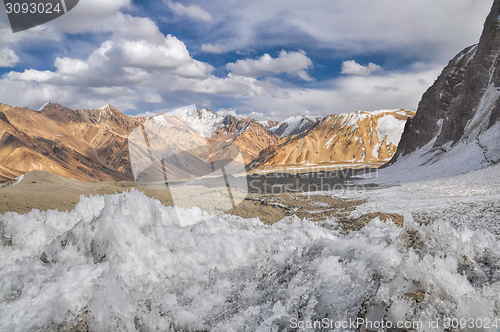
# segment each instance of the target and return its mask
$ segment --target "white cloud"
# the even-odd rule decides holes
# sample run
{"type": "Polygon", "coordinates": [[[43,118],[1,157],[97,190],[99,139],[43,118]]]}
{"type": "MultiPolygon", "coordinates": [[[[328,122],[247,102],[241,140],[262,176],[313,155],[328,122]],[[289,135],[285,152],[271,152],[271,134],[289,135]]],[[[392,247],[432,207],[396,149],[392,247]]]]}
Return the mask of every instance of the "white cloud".
{"type": "MultiPolygon", "coordinates": [[[[9,86],[9,89],[0,90],[0,100],[17,105],[33,107],[49,100],[65,103],[69,107],[93,107],[104,103],[113,103],[134,110],[134,102],[162,103],[166,100],[178,99],[178,92],[196,94],[242,96],[258,96],[268,94],[276,98],[289,98],[285,91],[272,83],[231,73],[222,78],[212,75],[213,67],[209,64],[197,60],[192,57],[183,42],[171,35],[165,36],[149,18],[141,18],[117,13],[98,29],[112,32],[111,36],[85,58],[57,57],[54,61],[55,71],[30,69],[20,72],[13,71],[5,75],[0,82],[0,86],[9,86]],[[23,90],[23,94],[11,92],[23,90]],[[37,90],[34,94],[30,90],[37,90]]],[[[208,104],[210,99],[203,103],[208,104]]]]}
{"type": "Polygon", "coordinates": [[[243,118],[238,114],[237,114],[235,109],[233,108],[224,109],[226,108],[222,108],[218,110],[217,109],[216,113],[221,116],[231,115],[232,116],[236,118],[243,118]]]}
{"type": "Polygon", "coordinates": [[[58,75],[55,73],[47,70],[43,71],[39,71],[34,69],[28,69],[21,73],[13,71],[9,72],[6,76],[9,80],[18,81],[31,81],[41,83],[47,82],[57,78],[58,75]]]}
{"type": "Polygon", "coordinates": [[[150,22],[145,24],[149,19],[139,18],[135,20],[128,15],[118,14],[115,18],[118,26],[124,21],[128,21],[128,30],[122,29],[110,39],[102,43],[100,47],[91,53],[86,60],[64,57],[55,59],[54,64],[57,70],[53,72],[47,71],[27,70],[22,73],[12,72],[7,75],[8,79],[41,82],[47,82],[64,85],[64,84],[90,86],[96,85],[101,86],[123,86],[129,84],[146,84],[155,75],[171,74],[179,77],[190,78],[208,78],[214,68],[210,65],[193,59],[190,55],[184,43],[175,37],[170,35],[164,36],[157,28],[153,29],[150,22]],[[135,31],[137,27],[149,26],[149,29],[143,30],[138,37],[135,31]],[[147,30],[149,35],[144,34],[147,30]]]}
{"type": "Polygon", "coordinates": [[[227,51],[227,47],[220,45],[214,45],[210,43],[206,44],[202,44],[201,48],[203,52],[219,54],[224,53],[227,51]]]}
{"type": "Polygon", "coordinates": [[[163,98],[158,93],[152,92],[148,92],[144,93],[144,100],[146,103],[159,104],[163,103],[165,102],[163,98]]]}
{"type": "MultiPolygon", "coordinates": [[[[250,2],[214,0],[210,1],[192,0],[190,6],[171,2],[172,9],[177,15],[212,23],[203,25],[205,39],[197,39],[203,52],[218,53],[236,50],[244,57],[250,57],[248,50],[292,46],[306,41],[313,51],[336,50],[332,58],[355,59],[355,54],[390,51],[392,57],[412,58],[420,63],[404,72],[394,73],[388,70],[382,75],[358,76],[377,69],[374,64],[363,66],[353,62],[340,79],[308,85],[317,88],[306,90],[296,88],[272,76],[282,73],[312,81],[307,72],[312,66],[312,60],[303,52],[282,52],[274,58],[268,54],[258,58],[240,60],[227,65],[231,73],[225,77],[213,76],[214,69],[210,64],[197,60],[189,53],[184,42],[174,36],[164,35],[150,18],[126,15],[116,12],[130,5],[130,0],[111,0],[104,2],[96,0],[83,0],[70,13],[50,23],[16,34],[11,33],[5,13],[0,13],[0,49],[9,49],[24,62],[23,47],[35,40],[62,40],[68,53],[54,59],[55,71],[33,69],[5,74],[0,80],[0,101],[16,105],[38,107],[49,99],[76,108],[100,107],[108,102],[123,110],[132,109],[140,102],[158,103],[185,100],[207,105],[211,102],[218,106],[224,104],[250,114],[252,110],[276,117],[285,117],[291,114],[323,114],[344,112],[360,109],[403,107],[415,108],[422,93],[445,63],[462,48],[477,41],[490,3],[476,1],[472,7],[470,0],[443,0],[439,2],[424,0],[403,2],[387,0],[388,6],[381,6],[370,0],[340,1],[316,0],[315,7],[301,0],[257,0],[250,2]],[[65,39],[64,32],[92,32],[90,41],[77,41],[65,39]],[[99,40],[100,45],[92,45],[92,40],[99,40]],[[87,49],[79,51],[81,44],[87,49]]],[[[2,56],[0,50],[0,62],[13,63],[14,59],[9,51],[2,56]]],[[[197,30],[200,24],[192,24],[197,30]]]]}
{"type": "Polygon", "coordinates": [[[4,11],[0,10],[0,67],[11,67],[24,60],[23,48],[35,44],[39,44],[44,41],[61,41],[64,33],[96,32],[102,25],[105,22],[114,16],[122,9],[130,5],[131,0],[81,0],[76,7],[66,14],[52,21],[18,33],[12,33],[7,15],[4,11]]]}
{"type": "MultiPolygon", "coordinates": [[[[61,58],[57,57],[54,62],[55,67],[56,67],[59,74],[66,75],[82,76],[86,74],[90,68],[89,69],[89,64],[81,60],[77,59],[67,58],[69,57],[61,58]]],[[[36,80],[35,78],[31,80],[36,80]]]]}
{"type": "Polygon", "coordinates": [[[122,9],[130,6],[132,0],[108,0],[104,1],[100,0],[81,0],[71,11],[55,20],[42,26],[48,29],[52,28],[59,33],[79,33],[87,31],[93,31],[104,22],[113,16],[122,9]]]}
{"type": "Polygon", "coordinates": [[[0,68],[3,67],[12,67],[17,63],[18,63],[20,59],[19,58],[13,50],[9,48],[3,48],[1,49],[0,50],[0,68]]]}
{"type": "Polygon", "coordinates": [[[270,73],[285,73],[298,76],[307,81],[314,81],[306,72],[307,69],[313,66],[312,61],[308,58],[303,50],[299,50],[298,52],[289,52],[282,50],[277,58],[273,58],[267,53],[255,60],[253,59],[238,60],[234,63],[227,63],[226,68],[236,75],[248,77],[260,77],[270,73]]]}
{"type": "Polygon", "coordinates": [[[75,109],[82,109],[97,108],[109,103],[121,110],[131,110],[135,109],[134,103],[140,98],[135,90],[124,87],[118,87],[113,89],[105,88],[89,88],[73,86],[62,86],[46,83],[41,83],[30,81],[12,81],[8,79],[2,79],[0,82],[0,98],[4,103],[16,106],[27,106],[37,110],[44,103],[49,101],[56,102],[75,109]]]}
{"type": "Polygon", "coordinates": [[[213,18],[210,13],[209,13],[197,5],[193,5],[185,6],[180,3],[176,3],[169,0],[166,2],[168,6],[173,12],[179,16],[186,16],[190,18],[195,20],[207,22],[212,22],[213,18]]]}
{"type": "Polygon", "coordinates": [[[229,73],[227,77],[221,78],[214,76],[213,75],[203,80],[190,79],[178,79],[173,82],[169,88],[172,91],[190,91],[205,94],[220,95],[220,94],[237,97],[243,97],[269,95],[273,98],[284,99],[289,97],[287,93],[282,88],[265,81],[261,81],[251,77],[238,76],[229,73]]]}
{"type": "Polygon", "coordinates": [[[364,66],[359,64],[354,60],[350,60],[348,61],[344,61],[342,64],[341,74],[351,75],[364,76],[368,76],[372,74],[374,72],[379,72],[384,71],[382,67],[373,63],[369,63],[368,65],[364,66]]]}
{"type": "Polygon", "coordinates": [[[266,117],[275,120],[280,120],[295,115],[309,114],[314,116],[345,113],[360,110],[369,110],[403,108],[416,109],[423,93],[436,78],[443,68],[437,67],[423,71],[407,73],[395,72],[387,72],[383,75],[365,76],[343,76],[330,82],[326,87],[314,89],[305,89],[293,88],[284,90],[290,97],[286,99],[277,99],[267,95],[246,97],[234,101],[234,106],[241,115],[240,109],[264,110],[266,117]]]}
{"type": "Polygon", "coordinates": [[[484,20],[490,9],[492,1],[450,0],[412,0],[406,1],[386,0],[382,6],[378,1],[368,0],[341,1],[323,0],[315,0],[312,6],[310,1],[296,0],[264,0],[242,1],[215,0],[209,1],[193,0],[190,2],[201,4],[215,15],[213,28],[203,42],[222,45],[233,50],[237,50],[267,46],[295,45],[302,42],[328,49],[335,49],[351,56],[373,52],[385,52],[389,50],[394,53],[404,55],[410,58],[441,62],[443,65],[460,50],[477,42],[482,29],[484,20]]]}
{"type": "Polygon", "coordinates": [[[121,52],[124,66],[148,69],[167,69],[182,77],[207,77],[213,69],[212,66],[195,60],[191,57],[184,43],[175,37],[168,34],[161,43],[152,43],[146,40],[138,41],[134,41],[122,40],[117,47],[121,52]]]}

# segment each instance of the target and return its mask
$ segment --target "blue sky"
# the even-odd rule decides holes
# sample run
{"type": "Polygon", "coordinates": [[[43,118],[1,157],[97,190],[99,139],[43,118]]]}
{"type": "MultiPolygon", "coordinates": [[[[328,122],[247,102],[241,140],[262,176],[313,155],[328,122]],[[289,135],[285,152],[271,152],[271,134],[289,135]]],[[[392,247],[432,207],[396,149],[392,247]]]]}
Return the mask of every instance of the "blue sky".
{"type": "Polygon", "coordinates": [[[423,92],[430,86],[446,64],[457,52],[478,41],[485,18],[492,4],[492,0],[377,0],[257,0],[246,2],[231,0],[193,1],[82,0],[70,13],[47,24],[14,34],[10,29],[5,11],[0,9],[0,102],[15,106],[27,106],[36,110],[47,101],[56,102],[75,109],[100,107],[108,103],[130,115],[152,114],[194,103],[222,113],[230,113],[262,119],[280,119],[299,114],[322,115],[355,111],[394,108],[416,108],[423,92]]]}

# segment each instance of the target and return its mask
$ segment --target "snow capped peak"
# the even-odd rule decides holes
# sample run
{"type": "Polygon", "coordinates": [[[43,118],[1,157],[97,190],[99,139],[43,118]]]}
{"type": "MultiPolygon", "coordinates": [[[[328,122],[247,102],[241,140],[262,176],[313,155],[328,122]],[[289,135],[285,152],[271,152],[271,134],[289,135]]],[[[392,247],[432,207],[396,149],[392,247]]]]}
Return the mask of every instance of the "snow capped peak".
{"type": "Polygon", "coordinates": [[[210,137],[220,124],[223,121],[224,117],[216,114],[207,109],[200,109],[196,115],[192,116],[187,116],[183,117],[185,122],[191,127],[200,133],[201,137],[210,137]]]}
{"type": "Polygon", "coordinates": [[[197,109],[195,104],[192,104],[190,105],[175,109],[166,113],[166,115],[177,115],[182,117],[193,116],[197,113],[197,109]]]}
{"type": "Polygon", "coordinates": [[[310,128],[314,124],[319,120],[317,118],[305,115],[300,115],[298,116],[292,116],[280,122],[269,130],[282,137],[286,137],[294,135],[304,131],[310,128]]]}
{"type": "Polygon", "coordinates": [[[47,102],[39,108],[38,111],[42,111],[50,102],[47,102]]]}
{"type": "Polygon", "coordinates": [[[210,110],[205,108],[201,109],[197,109],[195,104],[194,104],[176,109],[160,115],[154,116],[152,119],[159,125],[164,125],[167,123],[164,116],[180,116],[186,124],[198,133],[201,137],[210,137],[224,119],[224,117],[215,113],[210,110]]]}
{"type": "Polygon", "coordinates": [[[157,125],[165,125],[167,123],[164,115],[162,114],[158,115],[157,115],[151,118],[155,123],[157,125]]]}

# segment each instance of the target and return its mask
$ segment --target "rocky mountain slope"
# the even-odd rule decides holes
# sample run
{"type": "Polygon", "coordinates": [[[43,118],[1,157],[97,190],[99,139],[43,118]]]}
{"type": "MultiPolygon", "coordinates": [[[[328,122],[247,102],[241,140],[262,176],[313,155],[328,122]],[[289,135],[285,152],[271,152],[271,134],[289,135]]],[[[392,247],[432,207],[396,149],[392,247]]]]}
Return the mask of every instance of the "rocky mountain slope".
{"type": "Polygon", "coordinates": [[[0,104],[0,172],[0,177],[4,180],[12,179],[14,175],[39,169],[66,177],[89,181],[94,180],[104,180],[111,181],[131,179],[132,174],[129,166],[127,136],[130,131],[137,126],[139,120],[125,115],[114,108],[108,105],[100,109],[75,111],[56,104],[48,103],[39,111],[34,111],[27,108],[18,108],[0,104]]]}
{"type": "MultiPolygon", "coordinates": [[[[130,136],[137,128],[151,125],[157,128],[158,134],[163,138],[149,141],[156,144],[156,152],[173,154],[187,152],[192,155],[183,157],[188,164],[183,166],[188,173],[193,174],[202,173],[210,159],[206,151],[193,150],[193,147],[206,146],[209,137],[212,142],[214,157],[217,153],[222,154],[224,149],[232,153],[228,146],[235,143],[242,151],[246,164],[257,157],[260,151],[279,140],[279,136],[268,130],[254,119],[237,119],[231,116],[220,116],[207,109],[196,109],[193,105],[173,112],[152,117],[137,118],[128,116],[109,105],[96,109],[75,111],[57,104],[48,103],[37,111],[0,104],[0,182],[8,181],[24,173],[35,170],[42,170],[65,177],[88,181],[111,181],[134,180],[129,151],[130,136]]],[[[138,146],[139,150],[135,150],[136,163],[139,168],[146,166],[150,157],[146,146],[138,146]],[[137,151],[143,154],[137,160],[137,151]]],[[[158,178],[160,170],[154,168],[149,175],[158,178]]],[[[179,176],[186,173],[177,168],[170,173],[179,176]]],[[[228,157],[220,155],[220,161],[228,157]]]]}
{"type": "Polygon", "coordinates": [[[257,157],[261,151],[275,144],[280,138],[278,135],[267,129],[259,122],[249,118],[243,119],[238,119],[230,115],[227,115],[212,135],[210,139],[223,142],[229,142],[239,146],[243,153],[245,164],[249,163],[257,157]]]}
{"type": "Polygon", "coordinates": [[[5,182],[31,170],[42,170],[65,177],[88,181],[110,181],[137,180],[138,173],[143,173],[141,179],[163,179],[168,172],[170,178],[185,178],[207,174],[213,171],[213,163],[226,163],[237,155],[236,150],[241,150],[242,163],[251,167],[262,165],[316,164],[324,162],[378,162],[388,160],[395,151],[404,123],[414,113],[403,110],[395,111],[363,112],[330,116],[319,121],[310,117],[293,117],[279,123],[257,121],[249,118],[239,119],[231,115],[221,116],[207,109],[198,109],[193,105],[167,113],[154,116],[137,118],[128,116],[109,105],[96,109],[75,111],[57,104],[48,103],[37,111],[0,104],[0,181],[5,182]],[[173,163],[158,162],[168,157],[173,163]]]}
{"type": "Polygon", "coordinates": [[[284,165],[317,164],[328,162],[334,162],[341,163],[345,162],[358,163],[381,162],[389,160],[395,152],[406,121],[413,116],[414,112],[407,110],[383,110],[372,112],[359,111],[352,113],[327,116],[317,124],[301,134],[282,139],[279,143],[262,151],[258,158],[248,165],[248,169],[269,165],[284,165]]]}
{"type": "Polygon", "coordinates": [[[407,123],[396,153],[389,163],[391,172],[407,173],[408,169],[416,169],[413,175],[425,178],[445,176],[469,171],[497,163],[500,159],[500,62],[498,58],[500,51],[500,0],[495,0],[490,13],[487,17],[479,44],[466,48],[450,61],[433,85],[424,93],[414,118],[407,123]]]}
{"type": "Polygon", "coordinates": [[[208,109],[197,109],[193,104],[191,106],[153,117],[144,119],[145,122],[153,120],[154,121],[163,123],[170,122],[172,117],[179,116],[199,137],[208,138],[213,141],[237,145],[241,149],[246,165],[257,157],[262,150],[277,142],[281,138],[260,122],[250,118],[239,119],[231,115],[222,116],[215,113],[208,109]]]}

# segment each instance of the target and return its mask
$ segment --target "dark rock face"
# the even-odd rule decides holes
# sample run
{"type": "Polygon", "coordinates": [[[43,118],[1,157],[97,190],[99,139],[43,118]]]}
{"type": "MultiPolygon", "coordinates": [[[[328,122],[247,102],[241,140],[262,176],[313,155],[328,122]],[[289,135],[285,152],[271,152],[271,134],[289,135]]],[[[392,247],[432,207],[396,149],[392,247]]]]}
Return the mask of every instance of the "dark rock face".
{"type": "Polygon", "coordinates": [[[497,123],[500,119],[500,76],[500,0],[495,0],[490,13],[487,17],[482,35],[478,44],[465,49],[452,59],[432,86],[424,93],[414,118],[406,123],[405,129],[396,153],[387,165],[393,164],[401,157],[407,155],[428,144],[432,145],[430,150],[437,150],[446,151],[460,141],[469,143],[475,140],[481,146],[478,137],[497,123]],[[435,140],[433,144],[428,143],[435,140]]]}

